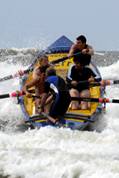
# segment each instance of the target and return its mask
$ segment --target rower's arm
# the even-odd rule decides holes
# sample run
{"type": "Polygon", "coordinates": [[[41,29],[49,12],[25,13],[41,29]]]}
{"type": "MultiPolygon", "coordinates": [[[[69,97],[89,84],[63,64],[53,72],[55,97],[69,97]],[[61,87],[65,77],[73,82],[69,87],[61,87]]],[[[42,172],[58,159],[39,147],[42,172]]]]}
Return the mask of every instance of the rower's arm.
{"type": "Polygon", "coordinates": [[[82,52],[84,54],[94,55],[94,50],[92,46],[88,45],[87,44],[87,48],[83,49],[82,52]]]}
{"type": "Polygon", "coordinates": [[[38,72],[37,69],[34,69],[33,74],[33,79],[29,82],[27,84],[27,81],[23,88],[23,91],[26,93],[28,93],[28,89],[34,86],[38,83],[39,79],[39,77],[40,77],[38,72]]]}
{"type": "Polygon", "coordinates": [[[87,50],[88,48],[87,54],[92,55],[94,55],[94,50],[92,46],[88,45],[87,50]]]}
{"type": "Polygon", "coordinates": [[[68,55],[68,57],[72,56],[74,53],[75,48],[75,44],[73,44],[70,49],[68,55]]]}

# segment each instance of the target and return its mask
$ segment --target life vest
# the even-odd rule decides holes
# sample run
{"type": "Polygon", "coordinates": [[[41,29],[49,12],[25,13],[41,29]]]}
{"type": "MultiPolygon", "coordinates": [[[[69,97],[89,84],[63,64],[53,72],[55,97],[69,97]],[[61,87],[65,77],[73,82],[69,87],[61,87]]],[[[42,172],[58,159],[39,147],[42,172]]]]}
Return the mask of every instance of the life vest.
{"type": "Polygon", "coordinates": [[[46,79],[46,83],[47,81],[50,85],[51,90],[53,90],[53,85],[54,87],[55,88],[57,89],[55,90],[54,88],[54,92],[57,93],[56,91],[60,92],[66,91],[67,90],[65,81],[63,81],[65,80],[58,76],[50,76],[46,79]]]}

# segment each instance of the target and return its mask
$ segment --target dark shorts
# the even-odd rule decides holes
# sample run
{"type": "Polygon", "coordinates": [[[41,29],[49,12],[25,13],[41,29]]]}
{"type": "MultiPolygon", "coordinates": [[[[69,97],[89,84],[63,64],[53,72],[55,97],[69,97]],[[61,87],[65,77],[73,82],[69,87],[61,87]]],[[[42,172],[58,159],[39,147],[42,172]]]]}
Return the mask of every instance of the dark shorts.
{"type": "Polygon", "coordinates": [[[60,93],[56,95],[55,99],[50,109],[49,115],[56,118],[56,117],[61,116],[63,116],[66,112],[68,108],[71,101],[69,92],[67,91],[62,91],[64,92],[60,92],[60,93]]]}
{"type": "Polygon", "coordinates": [[[90,89],[89,88],[89,82],[83,82],[85,83],[81,82],[83,83],[79,83],[76,88],[79,92],[79,93],[83,91],[84,90],[90,89]]]}

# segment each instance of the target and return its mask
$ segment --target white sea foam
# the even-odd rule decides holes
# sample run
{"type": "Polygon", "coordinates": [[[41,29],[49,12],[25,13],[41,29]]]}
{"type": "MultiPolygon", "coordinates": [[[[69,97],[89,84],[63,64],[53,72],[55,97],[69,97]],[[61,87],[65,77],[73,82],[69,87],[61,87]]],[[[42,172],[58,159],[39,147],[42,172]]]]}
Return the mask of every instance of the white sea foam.
{"type": "MultiPolygon", "coordinates": [[[[5,175],[9,175],[13,178],[19,177],[30,178],[50,178],[48,177],[57,178],[101,178],[119,178],[119,104],[107,104],[107,108],[105,114],[101,116],[100,120],[95,127],[95,131],[73,131],[69,129],[60,129],[48,127],[34,130],[26,130],[25,132],[15,131],[17,121],[21,119],[22,115],[19,105],[17,105],[12,101],[9,97],[8,99],[0,99],[0,119],[3,121],[9,121],[6,125],[3,123],[3,128],[0,132],[0,174],[5,175]],[[99,128],[100,132],[97,131],[99,128]]],[[[107,67],[99,67],[103,78],[110,79],[119,79],[118,71],[119,67],[119,62],[107,67]]],[[[14,79],[6,82],[0,82],[0,94],[10,92],[19,89],[18,79],[14,79]]],[[[14,73],[23,66],[3,63],[0,63],[0,76],[5,76],[14,73]]],[[[119,86],[108,86],[106,92],[106,97],[111,98],[119,98],[119,86]]]]}

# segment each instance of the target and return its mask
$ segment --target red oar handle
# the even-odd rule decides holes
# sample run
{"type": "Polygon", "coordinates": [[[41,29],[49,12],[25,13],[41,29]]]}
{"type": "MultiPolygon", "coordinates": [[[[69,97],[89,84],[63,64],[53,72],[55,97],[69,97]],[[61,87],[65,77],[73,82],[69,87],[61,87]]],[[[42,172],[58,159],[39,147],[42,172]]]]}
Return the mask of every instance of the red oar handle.
{"type": "Polygon", "coordinates": [[[113,85],[114,84],[119,84],[119,80],[102,80],[100,83],[101,86],[113,85]]]}
{"type": "Polygon", "coordinates": [[[16,92],[12,92],[12,93],[8,95],[11,97],[19,97],[25,95],[25,92],[21,91],[14,91],[16,92]]]}
{"type": "Polygon", "coordinates": [[[16,91],[14,92],[5,94],[1,94],[0,96],[0,100],[1,99],[12,97],[19,97],[24,95],[26,94],[22,91],[16,91]]]}

